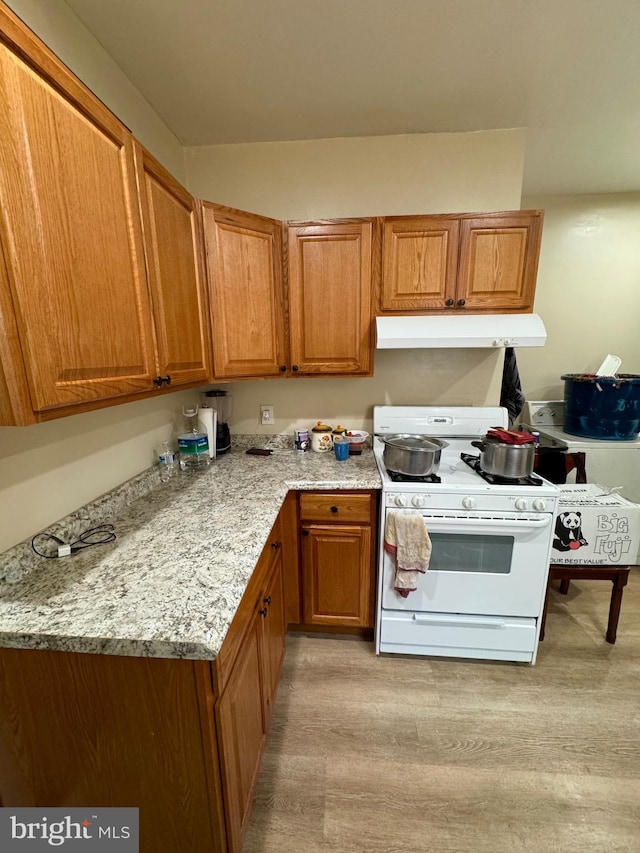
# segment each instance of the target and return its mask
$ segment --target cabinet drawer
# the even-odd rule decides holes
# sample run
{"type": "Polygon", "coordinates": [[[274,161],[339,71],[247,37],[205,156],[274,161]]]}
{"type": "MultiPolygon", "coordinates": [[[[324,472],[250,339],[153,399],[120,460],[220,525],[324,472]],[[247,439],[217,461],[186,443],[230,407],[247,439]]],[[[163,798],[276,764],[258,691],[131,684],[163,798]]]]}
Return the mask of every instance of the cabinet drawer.
{"type": "Polygon", "coordinates": [[[371,518],[372,495],[368,493],[310,493],[300,493],[300,519],[315,521],[358,522],[369,522],[371,518]]]}

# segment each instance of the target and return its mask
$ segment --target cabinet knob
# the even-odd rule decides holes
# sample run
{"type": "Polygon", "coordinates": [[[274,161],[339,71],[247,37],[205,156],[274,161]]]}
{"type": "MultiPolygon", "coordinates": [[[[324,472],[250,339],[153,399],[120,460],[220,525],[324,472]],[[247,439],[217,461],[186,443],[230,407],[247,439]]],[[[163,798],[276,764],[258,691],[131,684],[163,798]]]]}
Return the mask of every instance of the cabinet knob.
{"type": "Polygon", "coordinates": [[[309,536],[309,531],[307,530],[302,530],[302,535],[305,536],[309,536]]]}
{"type": "Polygon", "coordinates": [[[466,303],[465,299],[459,299],[457,303],[458,306],[463,307],[466,303]]]}
{"type": "Polygon", "coordinates": [[[268,612],[266,608],[262,609],[261,609],[258,611],[260,615],[264,618],[266,618],[268,612]]]}
{"type": "Polygon", "coordinates": [[[286,365],[281,365],[280,367],[280,371],[282,372],[286,372],[286,365]]]}
{"type": "Polygon", "coordinates": [[[331,506],[330,509],[331,512],[335,514],[338,513],[338,507],[336,506],[331,506]]]}
{"type": "Polygon", "coordinates": [[[271,603],[271,596],[269,596],[265,598],[264,597],[263,601],[265,604],[270,605],[271,603]]]}
{"type": "Polygon", "coordinates": [[[455,303],[454,304],[454,299],[450,298],[451,299],[447,299],[445,305],[448,307],[452,307],[455,303]]]}
{"type": "Polygon", "coordinates": [[[270,544],[273,549],[277,549],[281,547],[281,543],[280,541],[276,541],[270,544]]]}
{"type": "Polygon", "coordinates": [[[153,380],[153,384],[157,386],[157,387],[161,387],[162,386],[164,381],[163,377],[159,376],[158,376],[153,380]]]}
{"type": "Polygon", "coordinates": [[[171,377],[172,376],[169,375],[165,376],[163,381],[168,385],[170,385],[172,381],[171,377]]]}
{"type": "Polygon", "coordinates": [[[298,372],[299,370],[299,369],[298,365],[294,365],[296,364],[292,365],[292,371],[294,372],[298,372]]]}

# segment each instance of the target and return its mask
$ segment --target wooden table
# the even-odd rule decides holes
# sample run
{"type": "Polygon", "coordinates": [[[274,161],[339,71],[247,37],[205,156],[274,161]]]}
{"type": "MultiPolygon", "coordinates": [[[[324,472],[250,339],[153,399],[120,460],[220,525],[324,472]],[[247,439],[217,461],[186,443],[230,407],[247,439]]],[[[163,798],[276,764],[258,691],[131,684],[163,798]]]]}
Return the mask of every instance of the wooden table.
{"type": "Polygon", "coordinates": [[[569,565],[551,564],[549,568],[549,574],[539,640],[544,639],[549,593],[551,581],[556,579],[560,580],[560,593],[567,595],[571,580],[610,580],[613,584],[606,637],[606,641],[615,644],[623,591],[628,581],[629,566],[597,565],[583,565],[579,564],[569,565]]]}

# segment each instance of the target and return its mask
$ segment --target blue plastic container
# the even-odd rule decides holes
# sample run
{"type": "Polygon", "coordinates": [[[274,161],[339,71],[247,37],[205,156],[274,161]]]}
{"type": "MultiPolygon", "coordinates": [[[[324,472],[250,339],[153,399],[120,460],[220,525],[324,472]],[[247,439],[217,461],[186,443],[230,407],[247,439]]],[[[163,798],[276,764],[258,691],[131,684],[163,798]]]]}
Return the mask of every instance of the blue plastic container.
{"type": "Polygon", "coordinates": [[[627,441],[635,439],[640,432],[640,375],[622,374],[612,377],[600,377],[589,374],[566,374],[561,376],[565,383],[564,408],[564,431],[570,434],[594,439],[616,441],[627,441]]]}

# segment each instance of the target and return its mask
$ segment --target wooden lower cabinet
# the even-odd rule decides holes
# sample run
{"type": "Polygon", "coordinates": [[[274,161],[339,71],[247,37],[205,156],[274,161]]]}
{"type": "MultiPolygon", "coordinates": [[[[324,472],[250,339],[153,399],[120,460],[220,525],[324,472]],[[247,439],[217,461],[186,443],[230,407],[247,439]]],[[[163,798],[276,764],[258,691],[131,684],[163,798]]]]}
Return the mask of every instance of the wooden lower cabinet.
{"type": "Polygon", "coordinates": [[[264,686],[261,643],[261,618],[256,611],[235,665],[231,679],[216,708],[216,719],[220,738],[224,797],[229,837],[229,849],[241,851],[243,834],[250,811],[253,794],[265,741],[266,725],[263,696],[264,686]]]}
{"type": "Polygon", "coordinates": [[[285,632],[281,526],[277,520],[215,662],[0,648],[0,805],[20,807],[64,807],[127,806],[140,808],[140,853],[240,853],[284,654],[285,632]]]}
{"type": "Polygon", "coordinates": [[[363,492],[355,493],[305,492],[300,494],[300,516],[303,624],[310,626],[323,626],[348,629],[373,629],[374,567],[373,532],[375,528],[376,504],[373,493],[363,492]]]}
{"type": "Polygon", "coordinates": [[[325,625],[359,627],[372,627],[370,616],[370,597],[371,529],[365,526],[325,525],[307,524],[302,527],[303,582],[304,592],[304,623],[312,625],[325,625]]]}
{"type": "Polygon", "coordinates": [[[282,563],[282,540],[279,520],[274,527],[227,637],[231,649],[237,649],[234,662],[229,669],[224,646],[214,666],[221,692],[215,710],[220,753],[221,778],[226,819],[227,840],[229,853],[242,853],[242,841],[250,814],[254,791],[282,665],[285,647],[285,614],[282,563]]]}
{"type": "Polygon", "coordinates": [[[222,853],[226,850],[224,814],[219,789],[217,741],[210,722],[212,710],[211,662],[2,648],[0,652],[0,800],[5,807],[67,807],[126,806],[139,808],[141,853],[199,853],[203,850],[222,853]]]}

